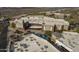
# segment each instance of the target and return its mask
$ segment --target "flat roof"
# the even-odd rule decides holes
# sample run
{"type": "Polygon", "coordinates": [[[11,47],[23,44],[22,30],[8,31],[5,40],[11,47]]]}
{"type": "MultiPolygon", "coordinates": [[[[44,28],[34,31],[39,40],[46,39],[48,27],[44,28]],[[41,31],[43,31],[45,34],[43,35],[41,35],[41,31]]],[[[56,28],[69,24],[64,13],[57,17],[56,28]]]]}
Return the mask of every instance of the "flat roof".
{"type": "Polygon", "coordinates": [[[64,44],[66,46],[71,49],[73,50],[71,51],[78,52],[79,50],[79,33],[74,32],[70,32],[64,31],[65,32],[61,33],[61,36],[58,40],[64,44]]]}
{"type": "Polygon", "coordinates": [[[59,50],[58,50],[51,44],[46,40],[33,34],[29,34],[24,36],[23,35],[24,39],[23,40],[16,42],[15,41],[14,47],[14,51],[17,52],[23,51],[24,52],[59,52],[59,50]]]}
{"type": "Polygon", "coordinates": [[[69,25],[69,23],[63,19],[57,19],[53,18],[40,15],[35,16],[37,15],[33,16],[29,16],[31,15],[25,17],[21,17],[19,20],[16,21],[22,22],[24,19],[25,22],[28,21],[31,23],[41,24],[45,23],[47,25],[52,25],[56,24],[61,25],[69,25]]]}

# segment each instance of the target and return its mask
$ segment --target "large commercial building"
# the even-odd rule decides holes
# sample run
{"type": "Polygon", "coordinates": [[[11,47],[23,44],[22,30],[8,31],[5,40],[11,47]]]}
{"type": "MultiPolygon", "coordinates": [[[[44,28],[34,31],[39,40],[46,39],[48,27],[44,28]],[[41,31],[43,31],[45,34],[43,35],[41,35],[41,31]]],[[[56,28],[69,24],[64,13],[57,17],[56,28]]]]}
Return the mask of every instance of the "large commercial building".
{"type": "Polygon", "coordinates": [[[38,35],[31,34],[27,34],[29,35],[25,35],[21,36],[24,38],[19,41],[14,42],[12,49],[14,52],[59,52],[59,50],[57,49],[51,44],[46,40],[42,38],[37,36],[38,35]]]}
{"type": "Polygon", "coordinates": [[[79,50],[79,33],[73,32],[69,32],[65,31],[62,33],[53,33],[52,35],[52,39],[51,40],[53,41],[57,44],[63,47],[69,51],[78,52],[79,50]],[[56,41],[54,41],[54,40],[55,40],[56,41]]]}
{"type": "Polygon", "coordinates": [[[63,18],[67,17],[65,18],[70,17],[70,14],[58,13],[53,13],[55,18],[60,19],[65,19],[63,18]]]}
{"type": "Polygon", "coordinates": [[[28,16],[18,18],[20,19],[15,19],[13,22],[15,23],[17,28],[23,28],[23,20],[25,22],[29,22],[31,24],[30,28],[33,29],[40,29],[45,31],[49,31],[62,30],[68,30],[69,24],[68,22],[63,19],[56,19],[49,17],[38,15],[30,15],[28,16]]]}

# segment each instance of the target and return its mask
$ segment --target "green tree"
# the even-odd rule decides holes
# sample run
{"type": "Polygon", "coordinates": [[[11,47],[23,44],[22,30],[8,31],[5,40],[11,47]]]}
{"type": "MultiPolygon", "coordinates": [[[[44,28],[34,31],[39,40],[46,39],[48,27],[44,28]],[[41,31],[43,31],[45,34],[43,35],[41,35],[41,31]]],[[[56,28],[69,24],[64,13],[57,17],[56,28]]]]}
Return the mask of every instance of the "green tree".
{"type": "Polygon", "coordinates": [[[76,32],[79,33],[79,28],[76,28],[76,32]]]}
{"type": "Polygon", "coordinates": [[[45,34],[49,36],[50,38],[52,34],[52,32],[51,31],[45,31],[45,34]]]}
{"type": "Polygon", "coordinates": [[[16,24],[14,23],[12,23],[11,26],[12,28],[16,28],[16,24]]]}
{"type": "Polygon", "coordinates": [[[2,25],[0,23],[0,33],[2,29],[2,25]]]}

